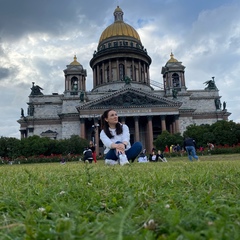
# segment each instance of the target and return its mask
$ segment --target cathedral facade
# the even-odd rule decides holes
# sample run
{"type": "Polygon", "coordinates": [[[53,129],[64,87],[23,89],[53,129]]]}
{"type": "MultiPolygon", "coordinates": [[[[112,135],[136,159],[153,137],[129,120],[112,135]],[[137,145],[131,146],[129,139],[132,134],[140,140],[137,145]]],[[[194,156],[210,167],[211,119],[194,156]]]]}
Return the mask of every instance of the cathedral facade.
{"type": "Polygon", "coordinates": [[[226,108],[226,104],[222,106],[218,89],[213,78],[205,83],[205,88],[201,90],[188,90],[185,77],[185,67],[171,53],[170,58],[161,69],[162,81],[156,82],[150,80],[150,72],[151,58],[144,47],[136,30],[131,26],[124,22],[122,9],[117,7],[114,12],[114,22],[103,31],[100,37],[97,49],[94,53],[90,63],[93,73],[93,87],[92,91],[86,91],[86,80],[87,74],[86,70],[77,60],[76,56],[64,71],[65,79],[65,89],[63,94],[54,93],[50,95],[44,95],[41,88],[33,82],[29,98],[27,116],[22,115],[19,119],[21,138],[35,135],[57,139],[69,138],[73,135],[78,135],[83,138],[95,141],[97,154],[103,152],[102,144],[99,139],[100,123],[100,116],[106,110],[112,108],[117,111],[120,121],[127,124],[130,130],[130,142],[141,141],[144,147],[149,151],[153,148],[153,140],[165,130],[171,133],[183,133],[188,125],[193,124],[199,125],[204,124],[211,124],[219,120],[228,120],[229,113],[226,108]]]}

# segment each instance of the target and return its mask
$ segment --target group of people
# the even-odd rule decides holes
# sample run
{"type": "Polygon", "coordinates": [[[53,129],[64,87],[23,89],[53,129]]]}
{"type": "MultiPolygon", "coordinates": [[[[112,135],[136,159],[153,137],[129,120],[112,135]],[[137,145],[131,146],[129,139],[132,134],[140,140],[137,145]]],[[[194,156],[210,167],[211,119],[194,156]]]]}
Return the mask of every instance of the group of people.
{"type": "Polygon", "coordinates": [[[164,151],[166,155],[167,153],[170,157],[170,154],[176,152],[174,153],[178,153],[181,157],[182,155],[182,148],[179,144],[175,145],[171,144],[173,145],[170,145],[170,149],[166,144],[164,151]]]}
{"type": "MultiPolygon", "coordinates": [[[[104,146],[104,152],[105,164],[110,165],[114,165],[119,164],[123,166],[129,164],[138,158],[138,162],[147,162],[145,161],[154,162],[160,161],[164,162],[168,161],[160,150],[152,149],[151,154],[147,158],[146,149],[142,150],[143,148],[141,142],[136,142],[131,145],[130,142],[130,134],[128,126],[119,122],[117,112],[112,109],[108,109],[102,114],[101,119],[101,127],[100,138],[104,146]]],[[[192,158],[198,160],[198,156],[196,154],[196,144],[193,138],[185,138],[183,149],[185,149],[188,155],[189,160],[192,161],[192,158]]],[[[96,153],[94,144],[91,141],[90,144],[84,151],[84,161],[96,162],[96,153]]],[[[181,147],[178,145],[176,145],[176,152],[181,151],[181,147]]],[[[164,152],[167,150],[165,148],[164,152]]]]}
{"type": "Polygon", "coordinates": [[[153,148],[151,154],[150,152],[149,157],[147,157],[146,150],[145,148],[140,154],[138,158],[138,162],[140,163],[147,162],[159,162],[157,161],[163,162],[167,162],[167,159],[166,159],[160,149],[159,151],[158,149],[157,153],[155,148],[153,148]]]}

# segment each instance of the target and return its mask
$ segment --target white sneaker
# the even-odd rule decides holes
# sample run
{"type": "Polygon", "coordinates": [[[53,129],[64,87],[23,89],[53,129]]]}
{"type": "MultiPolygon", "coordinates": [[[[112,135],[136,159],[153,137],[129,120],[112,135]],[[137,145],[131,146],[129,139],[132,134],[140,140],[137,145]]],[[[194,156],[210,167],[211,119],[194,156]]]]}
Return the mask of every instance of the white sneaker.
{"type": "Polygon", "coordinates": [[[119,156],[119,162],[121,166],[122,166],[126,164],[130,164],[128,160],[126,155],[124,154],[125,155],[121,154],[119,156]]]}
{"type": "Polygon", "coordinates": [[[105,159],[105,164],[108,165],[114,165],[118,164],[118,161],[117,161],[110,159],[105,159]]]}

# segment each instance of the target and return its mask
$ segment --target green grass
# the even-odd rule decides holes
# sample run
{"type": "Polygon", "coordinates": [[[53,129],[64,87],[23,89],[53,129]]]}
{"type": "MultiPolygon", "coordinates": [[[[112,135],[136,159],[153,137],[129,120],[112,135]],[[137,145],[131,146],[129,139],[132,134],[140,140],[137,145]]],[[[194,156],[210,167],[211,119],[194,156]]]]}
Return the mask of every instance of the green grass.
{"type": "Polygon", "coordinates": [[[168,158],[168,163],[134,163],[129,166],[105,166],[101,160],[96,164],[85,164],[81,162],[73,162],[62,165],[58,163],[19,165],[1,165],[0,170],[0,240],[19,239],[54,239],[58,240],[85,239],[135,240],[148,239],[240,239],[240,155],[200,156],[201,162],[190,162],[186,157],[168,158]]]}

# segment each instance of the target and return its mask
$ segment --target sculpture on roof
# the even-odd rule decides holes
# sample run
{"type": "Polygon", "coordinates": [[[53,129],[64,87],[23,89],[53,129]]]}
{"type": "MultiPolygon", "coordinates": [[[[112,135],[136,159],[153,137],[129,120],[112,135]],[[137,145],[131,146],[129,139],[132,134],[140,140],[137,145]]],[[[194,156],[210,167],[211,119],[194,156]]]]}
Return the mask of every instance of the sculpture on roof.
{"type": "Polygon", "coordinates": [[[226,102],[224,100],[223,105],[223,110],[226,110],[226,102]]]}
{"type": "Polygon", "coordinates": [[[81,91],[80,96],[80,101],[83,102],[84,101],[84,97],[85,95],[83,91],[81,91]]]}
{"type": "Polygon", "coordinates": [[[215,105],[217,110],[221,109],[222,104],[221,103],[221,102],[219,98],[216,98],[215,101],[215,105]]]}
{"type": "Polygon", "coordinates": [[[212,77],[212,80],[209,80],[203,83],[207,86],[205,89],[206,90],[217,90],[217,88],[215,82],[214,77],[212,77]]]}
{"type": "Polygon", "coordinates": [[[176,89],[172,89],[172,93],[173,99],[176,99],[177,98],[178,90],[176,89]]]}
{"type": "Polygon", "coordinates": [[[124,81],[126,84],[130,84],[131,80],[131,78],[127,76],[124,77],[124,81]]]}
{"type": "Polygon", "coordinates": [[[36,85],[37,86],[33,85],[36,83],[34,82],[32,82],[32,86],[31,90],[32,90],[30,95],[42,95],[44,94],[40,91],[43,90],[40,86],[36,85]]]}
{"type": "Polygon", "coordinates": [[[21,110],[21,118],[24,118],[24,111],[22,107],[21,110]]]}

